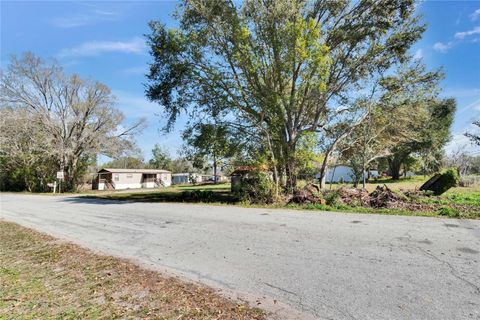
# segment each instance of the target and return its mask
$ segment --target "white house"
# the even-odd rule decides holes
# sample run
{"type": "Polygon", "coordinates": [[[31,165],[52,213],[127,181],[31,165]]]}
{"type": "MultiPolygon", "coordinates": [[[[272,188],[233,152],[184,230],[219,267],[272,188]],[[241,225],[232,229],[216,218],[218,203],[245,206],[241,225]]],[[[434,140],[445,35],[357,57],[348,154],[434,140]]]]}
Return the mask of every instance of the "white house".
{"type": "Polygon", "coordinates": [[[196,184],[202,182],[202,177],[200,174],[194,173],[175,173],[173,174],[172,175],[172,184],[188,184],[193,183],[194,180],[196,184]]]}
{"type": "Polygon", "coordinates": [[[351,166],[345,165],[337,165],[327,168],[326,177],[326,183],[331,183],[353,182],[353,180],[354,174],[351,166]]]}
{"type": "Polygon", "coordinates": [[[154,188],[169,187],[172,183],[171,172],[166,170],[150,169],[128,169],[106,168],[99,171],[97,177],[96,182],[92,188],[100,190],[120,190],[129,189],[154,188]]]}
{"type": "MultiPolygon", "coordinates": [[[[348,165],[344,165],[340,164],[327,168],[325,183],[349,183],[353,182],[354,178],[354,173],[352,167],[348,165]]],[[[370,170],[370,177],[375,178],[379,178],[379,172],[376,170],[370,170]]],[[[317,173],[316,177],[318,180],[321,176],[317,173]]],[[[364,173],[367,174],[367,172],[364,173]]]]}

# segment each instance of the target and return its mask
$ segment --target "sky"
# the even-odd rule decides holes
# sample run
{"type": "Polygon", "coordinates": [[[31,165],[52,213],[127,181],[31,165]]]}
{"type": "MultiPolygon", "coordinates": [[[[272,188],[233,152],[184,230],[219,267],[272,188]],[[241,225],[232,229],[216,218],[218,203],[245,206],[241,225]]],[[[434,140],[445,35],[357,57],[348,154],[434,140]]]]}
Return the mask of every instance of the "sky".
{"type": "MultiPolygon", "coordinates": [[[[147,118],[147,127],[136,139],[145,159],[150,159],[152,147],[157,143],[168,150],[172,156],[177,156],[183,147],[179,132],[188,120],[184,117],[180,118],[173,132],[166,134],[161,130],[165,122],[160,105],[147,101],[144,94],[145,77],[150,59],[144,37],[149,31],[147,23],[152,20],[160,21],[168,26],[175,27],[177,23],[172,16],[177,5],[176,1],[143,1],[127,2],[99,1],[85,2],[63,1],[0,1],[1,34],[0,49],[0,67],[5,68],[11,55],[30,51],[44,58],[54,58],[62,65],[67,73],[74,73],[100,81],[110,87],[117,100],[117,106],[125,115],[126,126],[141,117],[147,118]]],[[[428,28],[422,39],[412,47],[412,54],[422,58],[429,69],[443,68],[446,77],[441,83],[443,97],[454,97],[457,101],[457,111],[452,129],[452,140],[446,147],[446,152],[450,153],[462,149],[473,155],[480,154],[480,148],[473,146],[463,134],[475,129],[471,123],[476,119],[480,119],[480,1],[421,1],[417,8],[428,28]]]]}

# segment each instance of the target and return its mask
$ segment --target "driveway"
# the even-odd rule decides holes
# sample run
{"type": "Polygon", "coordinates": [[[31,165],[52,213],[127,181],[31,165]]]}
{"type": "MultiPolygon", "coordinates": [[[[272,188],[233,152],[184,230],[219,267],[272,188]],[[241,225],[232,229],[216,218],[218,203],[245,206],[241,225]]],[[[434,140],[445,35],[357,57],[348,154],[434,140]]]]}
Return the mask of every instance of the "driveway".
{"type": "Polygon", "coordinates": [[[480,221],[413,217],[258,209],[222,206],[179,204],[117,202],[76,197],[59,197],[16,194],[1,194],[0,218],[40,230],[102,252],[134,259],[153,268],[164,270],[219,288],[228,293],[241,293],[271,310],[287,313],[282,304],[319,319],[480,319],[480,221]]]}

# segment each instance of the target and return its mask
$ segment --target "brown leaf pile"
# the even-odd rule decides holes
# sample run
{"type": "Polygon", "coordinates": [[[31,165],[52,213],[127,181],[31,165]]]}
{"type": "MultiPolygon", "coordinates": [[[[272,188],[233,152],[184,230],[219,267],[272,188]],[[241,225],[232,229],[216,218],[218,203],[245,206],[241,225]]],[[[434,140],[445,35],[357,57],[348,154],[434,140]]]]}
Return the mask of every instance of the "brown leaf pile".
{"type": "Polygon", "coordinates": [[[60,242],[49,236],[14,224],[0,221],[0,284],[0,319],[2,314],[15,319],[33,318],[38,319],[114,319],[118,318],[129,319],[265,319],[265,312],[223,297],[210,288],[184,281],[142,268],[126,260],[97,254],[70,243],[60,242]]]}

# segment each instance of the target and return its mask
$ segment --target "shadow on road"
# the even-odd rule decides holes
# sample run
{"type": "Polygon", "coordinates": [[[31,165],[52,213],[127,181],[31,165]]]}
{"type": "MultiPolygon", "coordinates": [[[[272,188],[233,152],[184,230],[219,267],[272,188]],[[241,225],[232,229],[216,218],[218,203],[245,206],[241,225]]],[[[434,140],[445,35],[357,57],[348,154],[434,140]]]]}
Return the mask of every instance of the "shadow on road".
{"type": "Polygon", "coordinates": [[[61,201],[71,203],[87,204],[98,205],[102,205],[121,204],[127,204],[133,202],[133,201],[124,200],[104,199],[96,197],[88,196],[74,196],[72,197],[66,197],[62,199],[61,200],[61,201]]]}

